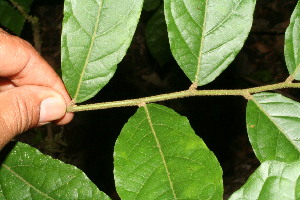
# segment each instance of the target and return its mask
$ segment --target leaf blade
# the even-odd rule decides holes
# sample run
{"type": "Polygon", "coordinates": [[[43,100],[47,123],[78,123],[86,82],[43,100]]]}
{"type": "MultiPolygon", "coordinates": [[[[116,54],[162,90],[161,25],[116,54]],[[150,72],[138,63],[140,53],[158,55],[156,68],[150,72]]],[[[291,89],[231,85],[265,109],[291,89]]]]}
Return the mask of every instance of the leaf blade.
{"type": "Polygon", "coordinates": [[[18,35],[20,35],[23,28],[25,22],[25,18],[19,13],[20,12],[6,2],[2,0],[0,0],[0,23],[5,26],[18,35]]]}
{"type": "Polygon", "coordinates": [[[17,143],[13,150],[8,155],[3,163],[1,163],[0,174],[0,199],[24,199],[28,198],[33,199],[99,199],[108,200],[111,199],[98,189],[86,176],[82,171],[73,166],[65,164],[48,156],[42,154],[38,151],[28,145],[21,143],[17,143]]]}
{"type": "Polygon", "coordinates": [[[229,200],[245,199],[250,200],[257,200],[270,199],[274,200],[291,199],[299,199],[300,195],[300,170],[299,172],[300,165],[299,161],[292,163],[287,163],[275,161],[266,161],[253,173],[247,181],[245,185],[243,186],[230,197],[229,200]]]}
{"type": "Polygon", "coordinates": [[[15,3],[24,9],[24,11],[28,13],[30,10],[31,5],[33,2],[33,0],[13,0],[15,3]]]}
{"type": "Polygon", "coordinates": [[[130,44],[141,12],[143,0],[131,0],[127,1],[123,0],[95,0],[84,1],[76,0],[66,0],[65,5],[62,38],[62,65],[63,79],[70,94],[75,102],[79,103],[91,98],[106,85],[116,71],[116,66],[123,58],[130,44]]]}
{"type": "Polygon", "coordinates": [[[267,93],[260,93],[254,95],[252,99],[248,102],[246,115],[247,121],[247,129],[250,141],[256,155],[261,162],[268,160],[275,160],[287,162],[295,161],[300,158],[300,135],[297,130],[300,128],[299,120],[300,122],[300,104],[279,94],[267,93]]]}
{"type": "Polygon", "coordinates": [[[161,0],[144,0],[144,2],[143,9],[148,12],[153,11],[158,8],[161,2],[161,0]]]}
{"type": "Polygon", "coordinates": [[[146,26],[146,35],[145,35],[148,48],[149,48],[150,52],[157,62],[162,66],[168,62],[172,57],[172,56],[169,44],[168,37],[167,29],[164,15],[164,11],[163,4],[162,4],[149,20],[146,26]]]}
{"type": "Polygon", "coordinates": [[[222,183],[222,171],[217,160],[211,151],[207,148],[202,139],[195,135],[186,118],[179,115],[172,110],[165,107],[154,104],[150,104],[145,107],[141,107],[123,128],[115,146],[114,157],[115,170],[114,171],[117,191],[122,199],[137,199],[146,195],[150,199],[222,199],[223,188],[222,183]]]}
{"type": "Polygon", "coordinates": [[[300,14],[300,3],[299,0],[293,12],[291,17],[290,24],[287,29],[285,35],[285,44],[284,48],[285,58],[288,70],[290,75],[297,80],[300,80],[300,71],[299,73],[300,65],[300,14]]]}
{"type": "Polygon", "coordinates": [[[214,80],[221,72],[227,68],[241,48],[251,28],[254,8],[255,4],[255,0],[243,0],[235,1],[221,0],[223,1],[215,0],[206,1],[196,0],[179,0],[175,1],[169,0],[165,0],[165,12],[171,48],[174,57],[181,68],[191,81],[197,86],[204,85],[214,80]],[[235,27],[231,26],[235,23],[235,27]]]}

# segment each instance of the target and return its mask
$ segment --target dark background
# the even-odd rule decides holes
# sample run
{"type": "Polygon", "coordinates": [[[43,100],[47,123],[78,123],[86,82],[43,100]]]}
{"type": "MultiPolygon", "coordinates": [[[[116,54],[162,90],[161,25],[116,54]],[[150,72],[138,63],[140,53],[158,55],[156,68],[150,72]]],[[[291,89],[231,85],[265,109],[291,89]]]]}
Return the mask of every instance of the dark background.
{"type": "MultiPolygon", "coordinates": [[[[114,199],[119,199],[114,187],[113,172],[113,150],[114,144],[123,126],[135,112],[137,108],[117,108],[113,109],[75,113],[74,121],[63,127],[50,125],[32,130],[18,138],[38,148],[43,152],[78,167],[83,170],[92,181],[103,191],[114,199]]],[[[171,108],[180,114],[188,117],[195,132],[205,141],[207,145],[216,155],[222,166],[224,174],[225,199],[242,185],[253,171],[259,166],[248,140],[245,123],[245,116],[246,100],[241,97],[193,97],[184,99],[166,101],[161,104],[171,108]]],[[[244,47],[235,60],[214,82],[202,87],[202,89],[223,89],[246,88],[284,81],[288,76],[283,54],[284,34],[285,30],[289,23],[290,16],[297,2],[296,0],[258,0],[256,8],[253,27],[244,47]]],[[[143,11],[136,33],[126,56],[119,65],[115,75],[108,84],[102,89],[98,95],[85,103],[91,103],[136,98],[188,89],[191,83],[173,59],[164,66],[159,66],[150,54],[145,42],[145,25],[153,13],[143,11]]],[[[60,46],[61,24],[63,17],[63,0],[36,0],[32,7],[31,14],[39,17],[41,34],[42,50],[41,54],[55,69],[59,74],[60,68],[60,46]]],[[[26,24],[22,33],[21,37],[32,42],[32,33],[30,24],[26,24]]],[[[299,93],[295,90],[286,89],[278,92],[297,100],[299,93]]]]}

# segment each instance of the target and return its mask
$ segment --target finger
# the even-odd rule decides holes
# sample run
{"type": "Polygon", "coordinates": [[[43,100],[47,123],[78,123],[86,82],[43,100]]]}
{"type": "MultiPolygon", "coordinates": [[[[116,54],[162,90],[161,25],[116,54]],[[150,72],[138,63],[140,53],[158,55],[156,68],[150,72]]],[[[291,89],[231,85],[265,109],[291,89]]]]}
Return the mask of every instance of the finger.
{"type": "Polygon", "coordinates": [[[11,79],[5,78],[1,78],[0,76],[0,92],[15,88],[15,85],[9,80],[11,79]]]}
{"type": "Polygon", "coordinates": [[[37,86],[25,86],[21,87],[17,87],[0,93],[0,148],[2,147],[9,141],[18,134],[27,130],[40,124],[44,124],[61,118],[65,115],[66,110],[66,106],[65,101],[61,94],[58,93],[54,90],[47,87],[37,86]]]}
{"type": "MultiPolygon", "coordinates": [[[[5,78],[1,78],[0,76],[0,92],[6,91],[12,89],[17,87],[9,80],[11,79],[5,78]]],[[[71,121],[73,117],[73,113],[67,114],[66,112],[67,116],[63,116],[62,118],[57,120],[55,123],[61,125],[65,124],[71,121]]]]}
{"type": "MultiPolygon", "coordinates": [[[[71,104],[71,100],[67,92],[63,83],[60,78],[51,67],[35,50],[29,43],[15,36],[13,36],[0,29],[0,69],[0,77],[8,77],[15,86],[34,85],[51,87],[58,92],[62,94],[67,104],[71,104]]],[[[58,124],[64,124],[72,120],[73,114],[68,112],[62,119],[58,120],[58,124]]]]}

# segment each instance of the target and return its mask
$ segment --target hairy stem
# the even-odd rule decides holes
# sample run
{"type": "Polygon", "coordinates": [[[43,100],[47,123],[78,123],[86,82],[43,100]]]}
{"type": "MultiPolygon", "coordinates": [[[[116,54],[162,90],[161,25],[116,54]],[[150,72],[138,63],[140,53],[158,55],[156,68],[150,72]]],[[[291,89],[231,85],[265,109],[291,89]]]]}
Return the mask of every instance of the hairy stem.
{"type": "Polygon", "coordinates": [[[121,107],[138,106],[142,106],[146,103],[149,103],[162,101],[180,98],[196,96],[242,96],[247,99],[251,98],[251,94],[262,92],[286,88],[300,88],[300,83],[283,82],[281,83],[275,84],[245,89],[223,90],[188,90],[177,92],[146,97],[142,98],[126,100],[107,102],[91,104],[81,105],[72,105],[67,108],[67,112],[75,112],[91,110],[107,109],[112,108],[121,107]]]}
{"type": "Polygon", "coordinates": [[[34,44],[35,49],[40,53],[41,53],[41,41],[40,36],[39,19],[37,17],[29,15],[23,8],[23,7],[18,4],[18,3],[13,0],[9,0],[9,1],[21,14],[29,23],[31,23],[32,28],[33,32],[33,36],[34,44]]]}

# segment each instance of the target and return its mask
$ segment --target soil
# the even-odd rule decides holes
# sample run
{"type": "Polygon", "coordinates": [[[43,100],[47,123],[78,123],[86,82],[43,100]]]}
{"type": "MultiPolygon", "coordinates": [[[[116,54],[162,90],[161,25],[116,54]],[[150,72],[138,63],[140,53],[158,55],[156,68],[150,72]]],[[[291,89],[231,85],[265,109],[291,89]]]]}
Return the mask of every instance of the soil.
{"type": "MultiPolygon", "coordinates": [[[[119,199],[114,187],[113,170],[113,149],[115,141],[123,126],[135,112],[137,108],[119,108],[114,109],[76,113],[74,120],[69,124],[63,127],[59,127],[52,125],[32,130],[22,136],[21,140],[35,146],[45,153],[71,164],[75,165],[84,171],[91,180],[103,191],[114,199],[119,199]]],[[[244,184],[247,179],[260,163],[256,158],[249,143],[245,127],[245,116],[246,100],[240,97],[195,97],[183,99],[167,101],[163,104],[173,109],[180,114],[188,117],[194,130],[206,143],[211,150],[215,153],[221,164],[224,172],[224,184],[225,190],[224,199],[228,198],[232,193],[244,184]]],[[[259,0],[257,4],[253,27],[244,47],[230,67],[212,83],[203,87],[203,89],[215,89],[246,88],[284,81],[288,76],[283,54],[284,34],[285,30],[289,23],[290,16],[296,4],[297,0],[259,0]]],[[[95,97],[86,103],[136,98],[188,89],[191,83],[173,60],[161,68],[151,56],[147,48],[144,35],[146,23],[152,13],[143,11],[135,36],[126,56],[119,65],[116,74],[105,88],[95,97]]],[[[59,73],[60,69],[60,38],[63,15],[63,1],[46,0],[36,0],[32,8],[31,14],[39,17],[40,21],[42,48],[41,54],[59,73]]],[[[22,34],[23,38],[32,41],[32,34],[31,27],[27,23],[22,34]]],[[[281,90],[284,94],[295,99],[299,98],[299,92],[292,90],[281,90]]]]}

